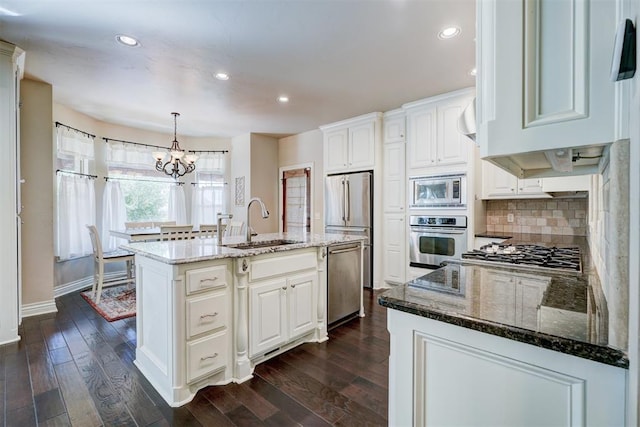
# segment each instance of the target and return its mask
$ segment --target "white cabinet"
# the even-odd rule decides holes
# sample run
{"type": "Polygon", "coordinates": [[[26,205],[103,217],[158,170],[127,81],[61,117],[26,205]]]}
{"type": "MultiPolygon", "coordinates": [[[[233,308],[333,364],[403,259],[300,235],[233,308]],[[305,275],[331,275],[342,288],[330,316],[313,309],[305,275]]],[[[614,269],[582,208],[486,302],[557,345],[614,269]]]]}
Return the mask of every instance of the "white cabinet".
{"type": "Polygon", "coordinates": [[[389,112],[384,114],[383,130],[384,134],[384,143],[404,142],[405,140],[406,124],[404,112],[394,111],[396,112],[389,112]]]}
{"type": "Polygon", "coordinates": [[[249,357],[253,357],[263,354],[313,330],[317,323],[316,311],[317,279],[317,272],[280,278],[251,284],[249,290],[249,315],[250,319],[249,340],[249,357]]]}
{"type": "Polygon", "coordinates": [[[208,385],[225,384],[234,378],[233,356],[232,295],[233,282],[232,261],[228,260],[209,261],[192,264],[167,264],[145,257],[136,255],[136,289],[137,309],[136,324],[137,336],[135,364],[165,400],[172,406],[179,406],[191,400],[197,390],[208,385]]]}
{"type": "Polygon", "coordinates": [[[405,148],[406,146],[404,142],[397,142],[393,143],[384,144],[383,149],[383,208],[385,212],[405,212],[406,196],[405,155],[405,148]]]}
{"type": "Polygon", "coordinates": [[[482,175],[483,199],[500,198],[549,198],[550,196],[543,191],[543,179],[539,178],[520,179],[498,167],[486,161],[482,161],[482,175]]]}
{"type": "Polygon", "coordinates": [[[457,122],[463,110],[473,97],[473,89],[466,89],[460,91],[408,104],[403,106],[407,114],[407,134],[408,146],[407,169],[422,169],[436,166],[465,165],[472,147],[472,142],[458,130],[457,122]]]}
{"type": "MultiPolygon", "coordinates": [[[[478,93],[477,106],[478,129],[477,136],[481,157],[492,157],[494,161],[506,158],[513,154],[535,152],[570,147],[579,147],[603,145],[625,137],[624,120],[616,120],[626,108],[625,102],[616,102],[616,91],[625,92],[625,83],[611,83],[609,74],[617,22],[616,9],[623,2],[595,0],[573,1],[540,0],[532,1],[496,0],[477,2],[477,61],[478,65],[477,86],[478,93]]],[[[510,157],[514,169],[526,169],[526,162],[520,162],[517,157],[510,157]]]]}
{"type": "Polygon", "coordinates": [[[329,125],[321,126],[324,136],[324,155],[325,173],[331,173],[358,170],[373,169],[376,162],[376,148],[381,139],[380,130],[381,113],[373,113],[329,125]]]}
{"type": "MultiPolygon", "coordinates": [[[[391,337],[389,367],[389,425],[398,426],[479,425],[538,426],[542,425],[619,426],[625,425],[625,413],[627,370],[438,321],[395,310],[388,309],[388,327],[391,337]]],[[[524,311],[523,322],[529,322],[529,313],[524,311]]]]}
{"type": "Polygon", "coordinates": [[[20,340],[18,333],[21,284],[20,235],[21,222],[18,215],[20,211],[19,194],[19,138],[18,134],[19,112],[18,98],[19,90],[19,82],[22,77],[24,61],[24,52],[16,46],[0,41],[0,138],[2,144],[3,155],[0,160],[0,164],[3,171],[3,178],[0,182],[0,191],[3,201],[0,211],[0,229],[2,236],[0,243],[0,269],[3,273],[3,282],[0,301],[0,345],[20,340]]]}
{"type": "Polygon", "coordinates": [[[384,214],[384,244],[383,255],[384,263],[383,267],[384,273],[384,280],[389,283],[400,284],[405,283],[405,273],[407,266],[406,252],[407,248],[405,214],[384,214]]]}

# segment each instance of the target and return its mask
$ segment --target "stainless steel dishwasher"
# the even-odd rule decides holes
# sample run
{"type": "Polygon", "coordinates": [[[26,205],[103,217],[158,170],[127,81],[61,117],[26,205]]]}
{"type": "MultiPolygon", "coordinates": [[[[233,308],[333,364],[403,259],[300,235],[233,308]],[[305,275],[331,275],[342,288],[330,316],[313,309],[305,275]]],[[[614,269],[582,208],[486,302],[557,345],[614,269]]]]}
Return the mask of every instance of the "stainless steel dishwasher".
{"type": "Polygon", "coordinates": [[[328,272],[328,300],[327,304],[328,322],[329,328],[333,324],[339,321],[358,313],[360,309],[360,298],[362,290],[361,273],[361,247],[360,243],[349,243],[347,244],[339,244],[330,246],[328,250],[327,266],[328,272]]]}

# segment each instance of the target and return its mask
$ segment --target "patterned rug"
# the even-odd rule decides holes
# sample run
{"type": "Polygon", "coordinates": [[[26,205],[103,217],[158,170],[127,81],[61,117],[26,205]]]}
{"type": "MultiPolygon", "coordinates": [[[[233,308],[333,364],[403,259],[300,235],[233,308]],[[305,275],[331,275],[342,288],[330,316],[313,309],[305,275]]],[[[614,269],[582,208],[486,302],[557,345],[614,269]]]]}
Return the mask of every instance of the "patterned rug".
{"type": "Polygon", "coordinates": [[[96,305],[91,296],[91,290],[81,292],[81,296],[103,317],[108,321],[113,321],[134,316],[136,315],[136,297],[135,284],[129,283],[125,284],[107,287],[103,287],[100,303],[96,305]]]}

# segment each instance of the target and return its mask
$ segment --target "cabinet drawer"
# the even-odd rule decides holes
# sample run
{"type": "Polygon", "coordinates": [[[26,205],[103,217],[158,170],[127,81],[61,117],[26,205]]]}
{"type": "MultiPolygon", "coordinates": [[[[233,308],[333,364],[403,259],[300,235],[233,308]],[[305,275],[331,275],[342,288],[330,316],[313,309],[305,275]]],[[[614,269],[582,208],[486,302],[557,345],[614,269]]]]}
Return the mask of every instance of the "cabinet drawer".
{"type": "Polygon", "coordinates": [[[187,382],[191,382],[209,374],[213,373],[226,367],[227,359],[227,333],[226,331],[209,336],[187,343],[187,382]]]}
{"type": "Polygon", "coordinates": [[[190,270],[186,271],[186,286],[187,294],[190,294],[219,287],[226,286],[226,265],[217,266],[190,270]]]}
{"type": "Polygon", "coordinates": [[[197,297],[187,300],[186,312],[187,316],[187,337],[189,338],[221,327],[226,326],[227,310],[227,296],[226,292],[218,292],[214,294],[201,297],[197,297]]]}

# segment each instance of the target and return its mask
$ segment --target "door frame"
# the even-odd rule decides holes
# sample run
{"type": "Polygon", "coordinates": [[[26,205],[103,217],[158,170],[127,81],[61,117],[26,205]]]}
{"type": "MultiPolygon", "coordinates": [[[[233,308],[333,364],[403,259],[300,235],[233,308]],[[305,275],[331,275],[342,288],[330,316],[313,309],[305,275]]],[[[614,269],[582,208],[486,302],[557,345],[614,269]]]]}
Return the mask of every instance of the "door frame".
{"type": "Polygon", "coordinates": [[[283,212],[283,199],[282,176],[285,171],[309,168],[310,178],[310,234],[314,234],[314,196],[315,198],[314,189],[314,165],[313,161],[308,163],[304,163],[279,167],[278,183],[279,181],[278,188],[279,199],[278,206],[278,229],[281,234],[283,231],[283,222],[282,218],[283,212]]]}

